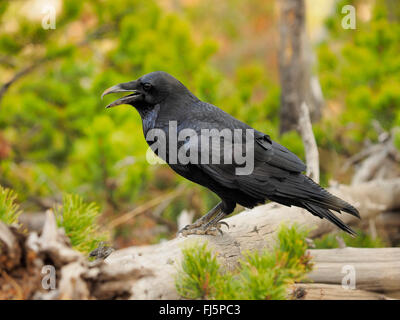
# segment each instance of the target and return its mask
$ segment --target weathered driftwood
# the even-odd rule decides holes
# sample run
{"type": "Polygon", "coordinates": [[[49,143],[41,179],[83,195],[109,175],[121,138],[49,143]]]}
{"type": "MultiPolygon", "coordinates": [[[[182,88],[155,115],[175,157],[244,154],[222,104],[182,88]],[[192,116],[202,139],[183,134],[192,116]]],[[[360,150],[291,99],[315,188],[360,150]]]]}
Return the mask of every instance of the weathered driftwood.
{"type": "Polygon", "coordinates": [[[0,222],[0,270],[8,270],[19,264],[21,257],[21,249],[19,246],[18,240],[13,231],[12,227],[10,228],[0,222]]]}
{"type": "MultiPolygon", "coordinates": [[[[382,299],[398,297],[400,289],[400,248],[345,248],[341,249],[322,249],[309,250],[315,264],[312,272],[307,277],[306,282],[314,282],[312,283],[296,284],[289,296],[296,299],[382,299]],[[298,288],[306,289],[307,297],[304,292],[294,290],[298,288]],[[355,276],[351,281],[347,281],[348,277],[355,276]]],[[[144,278],[134,283],[132,298],[171,299],[179,298],[174,288],[174,274],[176,270],[171,259],[166,257],[164,262],[161,258],[164,254],[160,251],[151,256],[148,251],[149,247],[143,247],[137,258],[123,255],[113,261],[126,266],[133,264],[143,257],[148,256],[146,262],[153,265],[157,263],[163,267],[164,271],[162,278],[155,273],[153,277],[144,278]],[[150,261],[156,256],[160,257],[159,261],[150,261]],[[157,285],[153,282],[156,277],[159,281],[157,285]]],[[[181,246],[177,246],[172,254],[179,254],[181,246]]],[[[228,258],[220,256],[220,261],[228,258]]]]}
{"type": "MultiPolygon", "coordinates": [[[[150,298],[155,299],[178,298],[174,284],[174,277],[181,258],[181,248],[195,241],[207,241],[214,250],[223,266],[228,269],[234,268],[245,250],[260,250],[273,246],[276,231],[281,222],[297,223],[306,227],[316,226],[310,235],[315,236],[331,230],[331,226],[323,221],[297,208],[288,208],[269,204],[242,213],[227,219],[231,227],[223,236],[190,236],[186,238],[181,237],[154,246],[134,247],[119,250],[110,255],[106,260],[90,263],[86,257],[72,249],[62,229],[58,229],[52,211],[47,211],[45,225],[40,236],[35,232],[28,234],[20,234],[16,228],[0,224],[0,291],[3,298],[70,299],[150,298]],[[56,273],[56,290],[44,289],[42,269],[45,264],[54,266],[56,273]]],[[[345,275],[343,266],[354,266],[356,288],[384,292],[390,297],[398,296],[400,289],[400,248],[370,249],[345,248],[330,250],[310,250],[315,262],[315,268],[309,275],[310,279],[323,284],[323,288],[306,284],[301,284],[307,293],[306,298],[328,298],[345,297],[350,294],[355,298],[383,298],[383,296],[357,291],[340,294],[327,285],[340,285],[345,275]]],[[[400,208],[400,178],[396,180],[371,182],[354,187],[337,186],[332,192],[356,204],[364,218],[371,217],[382,211],[400,208]]],[[[349,215],[343,219],[348,222],[354,221],[349,215]]],[[[298,299],[301,292],[296,291],[298,299]]]]}
{"type": "Polygon", "coordinates": [[[107,265],[103,261],[89,262],[88,258],[71,248],[69,241],[62,229],[57,228],[54,213],[47,211],[45,223],[41,237],[35,231],[27,235],[18,231],[16,228],[7,226],[0,222],[0,299],[95,299],[128,298],[131,294],[131,289],[134,281],[144,276],[148,276],[152,273],[144,268],[138,268],[134,265],[127,266],[107,265]],[[55,287],[45,286],[50,283],[45,278],[47,272],[43,273],[43,270],[55,270],[55,287]]]}
{"type": "Polygon", "coordinates": [[[300,300],[388,300],[392,299],[383,294],[379,293],[356,289],[346,289],[339,285],[326,284],[316,283],[302,283],[300,284],[295,284],[290,288],[288,296],[289,299],[300,300]]]}
{"type": "MultiPolygon", "coordinates": [[[[236,266],[244,251],[260,250],[271,247],[275,242],[276,231],[282,222],[289,224],[296,223],[307,228],[315,228],[310,232],[311,237],[319,236],[336,228],[326,220],[322,220],[299,208],[289,208],[276,205],[267,204],[242,213],[224,220],[230,224],[230,229],[225,232],[223,236],[190,236],[186,238],[180,237],[157,245],[128,248],[116,251],[107,258],[106,262],[111,265],[117,265],[128,268],[133,265],[139,268],[146,268],[152,271],[153,277],[139,279],[134,284],[132,290],[132,298],[145,299],[160,299],[177,298],[174,286],[174,275],[181,258],[181,248],[193,241],[207,242],[215,251],[219,260],[226,269],[232,269],[236,266]]],[[[400,208],[400,179],[368,182],[357,186],[339,186],[329,189],[332,193],[350,202],[358,208],[363,219],[367,219],[385,211],[400,208]]],[[[353,223],[358,219],[343,213],[340,217],[347,223],[353,223]]]]}
{"type": "Polygon", "coordinates": [[[343,172],[347,170],[351,167],[355,166],[355,173],[352,179],[352,185],[357,185],[364,182],[380,179],[392,179],[400,176],[399,162],[400,164],[400,153],[394,144],[395,133],[400,130],[398,127],[393,128],[390,132],[383,131],[380,127],[379,123],[375,122],[376,131],[379,133],[379,142],[375,144],[367,146],[367,147],[347,160],[342,169],[343,172]]]}
{"type": "Polygon", "coordinates": [[[308,278],[316,283],[335,284],[341,285],[343,281],[347,279],[346,276],[354,276],[354,283],[355,288],[369,291],[380,292],[386,292],[390,297],[390,292],[400,291],[400,248],[352,248],[349,247],[341,249],[324,249],[310,250],[310,253],[316,263],[308,278]]]}

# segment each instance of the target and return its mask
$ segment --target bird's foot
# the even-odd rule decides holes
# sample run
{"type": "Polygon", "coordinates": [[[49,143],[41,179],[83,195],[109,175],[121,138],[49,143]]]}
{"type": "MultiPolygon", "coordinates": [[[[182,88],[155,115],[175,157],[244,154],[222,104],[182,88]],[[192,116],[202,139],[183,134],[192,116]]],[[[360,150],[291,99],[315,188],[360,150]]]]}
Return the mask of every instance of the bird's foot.
{"type": "Polygon", "coordinates": [[[197,227],[199,226],[188,225],[181,229],[177,234],[181,234],[186,237],[186,236],[191,235],[213,235],[211,236],[223,235],[223,231],[221,229],[222,225],[226,225],[229,230],[229,226],[225,221],[221,221],[217,223],[217,224],[206,227],[202,226],[197,227]]]}
{"type": "Polygon", "coordinates": [[[181,229],[179,230],[177,234],[179,235],[180,234],[184,234],[184,232],[188,232],[188,231],[196,229],[200,229],[202,226],[202,224],[197,221],[192,224],[188,225],[187,225],[181,229]]]}
{"type": "Polygon", "coordinates": [[[202,229],[204,228],[193,228],[195,229],[191,229],[180,231],[180,235],[181,234],[185,237],[189,235],[209,235],[216,236],[219,234],[216,228],[202,229]]]}

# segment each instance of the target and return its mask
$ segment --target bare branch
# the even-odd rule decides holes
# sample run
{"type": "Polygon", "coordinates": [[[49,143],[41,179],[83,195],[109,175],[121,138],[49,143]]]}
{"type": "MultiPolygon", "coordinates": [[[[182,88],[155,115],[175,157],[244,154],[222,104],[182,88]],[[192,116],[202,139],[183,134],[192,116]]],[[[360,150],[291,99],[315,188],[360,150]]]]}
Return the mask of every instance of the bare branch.
{"type": "Polygon", "coordinates": [[[308,108],[305,102],[303,102],[300,107],[299,122],[298,126],[303,142],[305,150],[306,161],[307,167],[307,172],[306,174],[316,182],[319,183],[320,176],[319,167],[319,157],[318,150],[315,138],[313,132],[308,108]]]}

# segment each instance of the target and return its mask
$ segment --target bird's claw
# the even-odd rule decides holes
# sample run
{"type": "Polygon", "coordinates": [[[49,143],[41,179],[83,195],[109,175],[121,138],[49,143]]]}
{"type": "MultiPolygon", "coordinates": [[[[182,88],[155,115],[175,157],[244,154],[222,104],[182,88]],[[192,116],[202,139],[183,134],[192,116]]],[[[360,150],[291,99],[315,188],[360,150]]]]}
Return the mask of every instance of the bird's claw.
{"type": "Polygon", "coordinates": [[[184,230],[181,232],[180,233],[185,237],[189,235],[207,235],[216,236],[218,235],[218,231],[221,232],[219,229],[215,228],[204,229],[202,228],[194,228],[196,229],[184,230]]]}
{"type": "Polygon", "coordinates": [[[223,221],[221,221],[217,223],[215,227],[216,231],[217,229],[218,231],[222,236],[224,232],[221,229],[223,224],[224,225],[229,229],[229,224],[223,221]]]}
{"type": "Polygon", "coordinates": [[[215,226],[210,226],[209,228],[205,229],[202,227],[193,226],[193,223],[192,225],[188,225],[181,229],[177,234],[181,234],[186,237],[186,236],[191,235],[213,235],[211,236],[223,235],[223,231],[221,229],[222,225],[226,225],[229,230],[229,224],[223,221],[219,221],[215,226]]]}
{"type": "Polygon", "coordinates": [[[218,224],[220,229],[221,227],[221,225],[225,225],[229,230],[229,224],[228,223],[224,221],[219,221],[221,222],[218,222],[217,226],[218,224]]]}
{"type": "Polygon", "coordinates": [[[201,226],[196,224],[196,223],[192,223],[194,224],[187,225],[181,229],[179,230],[177,234],[180,235],[178,234],[183,234],[184,232],[192,230],[200,227],[201,226]]]}

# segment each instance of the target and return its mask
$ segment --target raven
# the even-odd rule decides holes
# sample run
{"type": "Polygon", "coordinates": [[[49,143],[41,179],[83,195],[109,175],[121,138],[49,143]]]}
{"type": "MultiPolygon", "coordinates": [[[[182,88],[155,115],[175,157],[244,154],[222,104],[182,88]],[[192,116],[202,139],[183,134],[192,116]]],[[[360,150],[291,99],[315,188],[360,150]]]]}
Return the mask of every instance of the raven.
{"type": "MultiPolygon", "coordinates": [[[[124,104],[132,105],[141,116],[144,136],[151,147],[155,140],[149,138],[149,133],[155,129],[165,132],[165,152],[156,152],[175,172],[189,180],[208,188],[221,198],[221,202],[194,223],[185,227],[180,232],[184,235],[195,234],[217,235],[222,225],[227,223],[220,220],[232,213],[237,204],[250,208],[269,200],[288,206],[297,206],[307,210],[317,217],[324,218],[350,234],[355,235],[354,231],[333,214],[330,210],[339,212],[343,211],[360,218],[356,208],[328,192],[303,173],[307,167],[298,157],[283,146],[273,141],[268,135],[256,130],[213,105],[200,100],[178,80],[166,72],[158,71],[144,75],[136,80],[119,84],[105,90],[102,95],[120,92],[129,92],[131,93],[109,104],[106,108],[124,104]],[[211,130],[239,132],[239,144],[243,144],[237,154],[241,156],[251,152],[252,170],[245,174],[238,174],[238,169],[243,168],[243,164],[236,160],[223,162],[211,161],[209,156],[204,157],[205,161],[198,161],[207,144],[202,142],[192,149],[195,143],[187,137],[178,141],[177,136],[187,129],[201,137],[207,129],[211,130]],[[184,161],[179,157],[172,155],[170,147],[175,140],[178,147],[195,154],[197,149],[198,156],[184,161]],[[251,133],[251,148],[243,150],[247,132],[251,133]],[[175,123],[175,133],[172,129],[171,123],[175,123]]],[[[212,155],[216,154],[235,153],[224,145],[212,142],[212,155]]]]}

